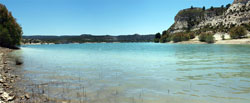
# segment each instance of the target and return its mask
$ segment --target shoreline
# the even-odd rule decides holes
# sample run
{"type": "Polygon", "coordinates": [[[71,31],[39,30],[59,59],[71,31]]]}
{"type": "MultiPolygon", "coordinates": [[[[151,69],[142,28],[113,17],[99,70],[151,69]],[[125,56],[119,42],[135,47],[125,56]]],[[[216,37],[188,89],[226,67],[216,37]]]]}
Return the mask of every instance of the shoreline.
{"type": "MultiPolygon", "coordinates": [[[[230,39],[230,36],[227,34],[218,34],[220,33],[214,35],[214,43],[212,43],[200,42],[198,36],[197,36],[193,39],[187,41],[177,42],[177,44],[250,44],[250,38],[248,37],[249,38],[235,39],[230,39]],[[221,35],[225,35],[225,40],[222,40],[221,35]]],[[[173,43],[172,41],[169,43],[173,43]]],[[[250,35],[249,33],[248,36],[250,35]]]]}
{"type": "Polygon", "coordinates": [[[18,64],[17,59],[17,58],[11,56],[8,54],[14,51],[14,50],[6,48],[0,47],[0,103],[16,102],[20,103],[33,102],[48,102],[49,100],[46,96],[38,94],[32,94],[25,91],[26,87],[20,86],[23,84],[25,84],[26,83],[22,81],[22,75],[20,75],[19,69],[18,69],[21,64],[22,63],[18,64]]]}

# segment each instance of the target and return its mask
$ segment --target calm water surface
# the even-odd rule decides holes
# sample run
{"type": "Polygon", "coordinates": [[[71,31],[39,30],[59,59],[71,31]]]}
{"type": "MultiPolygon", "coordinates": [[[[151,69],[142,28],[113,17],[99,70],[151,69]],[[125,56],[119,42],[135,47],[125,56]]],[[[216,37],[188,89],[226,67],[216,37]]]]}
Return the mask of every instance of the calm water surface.
{"type": "Polygon", "coordinates": [[[141,43],[98,43],[96,44],[73,44],[51,45],[29,45],[23,46],[21,50],[14,52],[23,59],[24,63],[22,67],[24,76],[26,80],[30,80],[36,84],[48,84],[48,88],[45,92],[46,95],[75,102],[94,103],[236,103],[250,103],[250,45],[213,45],[169,44],[141,43]]]}

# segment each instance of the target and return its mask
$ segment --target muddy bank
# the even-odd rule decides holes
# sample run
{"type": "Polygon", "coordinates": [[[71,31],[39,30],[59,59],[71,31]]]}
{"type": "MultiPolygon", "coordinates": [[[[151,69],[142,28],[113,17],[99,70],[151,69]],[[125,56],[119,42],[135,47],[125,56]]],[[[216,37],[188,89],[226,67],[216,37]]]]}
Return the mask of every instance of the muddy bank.
{"type": "Polygon", "coordinates": [[[49,102],[49,100],[46,96],[38,94],[30,93],[26,92],[25,90],[26,88],[19,85],[24,83],[26,83],[22,81],[22,76],[19,74],[18,67],[22,65],[22,61],[17,60],[17,58],[12,57],[8,54],[13,51],[13,50],[6,48],[4,48],[0,47],[0,103],[6,103],[13,102],[17,103],[38,102],[49,102]]]}

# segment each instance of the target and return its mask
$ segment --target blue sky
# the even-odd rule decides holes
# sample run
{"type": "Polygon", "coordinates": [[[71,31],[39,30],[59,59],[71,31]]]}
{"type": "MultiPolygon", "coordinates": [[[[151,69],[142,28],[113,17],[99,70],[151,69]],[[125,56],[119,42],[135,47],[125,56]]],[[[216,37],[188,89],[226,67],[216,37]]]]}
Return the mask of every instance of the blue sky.
{"type": "Polygon", "coordinates": [[[234,1],[232,0],[0,0],[0,3],[6,5],[9,10],[21,25],[23,29],[24,35],[78,35],[82,34],[109,35],[121,35],[138,33],[141,34],[153,34],[168,29],[174,22],[174,17],[178,12],[179,10],[191,7],[192,4],[195,7],[200,7],[204,6],[208,7],[225,5],[234,1]]]}

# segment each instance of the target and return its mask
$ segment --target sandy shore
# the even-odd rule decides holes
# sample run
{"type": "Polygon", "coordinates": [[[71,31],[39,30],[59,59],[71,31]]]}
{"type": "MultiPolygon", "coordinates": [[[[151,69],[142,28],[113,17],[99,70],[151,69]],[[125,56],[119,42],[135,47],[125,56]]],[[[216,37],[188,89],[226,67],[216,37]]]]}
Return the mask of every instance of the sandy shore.
{"type": "MultiPolygon", "coordinates": [[[[17,84],[21,82],[22,77],[18,74],[18,70],[16,69],[23,63],[19,62],[16,62],[16,58],[9,56],[9,53],[13,51],[13,50],[5,48],[0,47],[0,103],[26,103],[43,102],[47,102],[49,101],[46,96],[41,95],[37,94],[32,94],[28,93],[25,91],[25,87],[18,85],[17,84]]],[[[24,83],[23,81],[22,83],[24,83]]]]}
{"type": "Polygon", "coordinates": [[[244,39],[240,39],[226,40],[220,40],[215,42],[214,44],[250,44],[250,38],[246,38],[244,39]]]}
{"type": "MultiPolygon", "coordinates": [[[[230,39],[230,38],[229,34],[225,33],[217,33],[214,35],[215,41],[213,44],[250,44],[250,38],[236,39],[230,39]],[[222,40],[221,36],[224,35],[226,40],[222,40]]],[[[198,38],[198,36],[195,37],[195,38],[188,41],[177,42],[180,44],[206,44],[208,43],[202,42],[200,42],[198,38]]],[[[250,36],[250,34],[247,35],[250,36]]]]}
{"type": "MultiPolygon", "coordinates": [[[[215,43],[212,44],[250,44],[250,38],[245,38],[243,39],[239,39],[225,40],[216,40],[215,43]]],[[[188,40],[190,41],[186,41],[178,42],[178,44],[206,44],[208,43],[202,42],[201,42],[198,40],[188,40]]]]}

